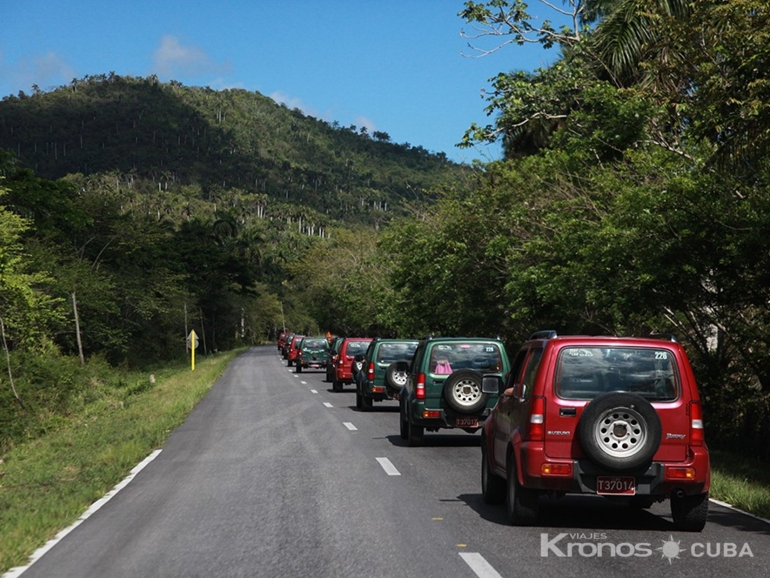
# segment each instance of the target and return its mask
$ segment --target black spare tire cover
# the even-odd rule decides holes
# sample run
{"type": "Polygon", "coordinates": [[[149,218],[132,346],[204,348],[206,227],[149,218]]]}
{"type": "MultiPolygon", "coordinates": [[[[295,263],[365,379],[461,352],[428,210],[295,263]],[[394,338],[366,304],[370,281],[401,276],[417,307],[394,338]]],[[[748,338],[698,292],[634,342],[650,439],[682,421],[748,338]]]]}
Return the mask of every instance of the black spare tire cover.
{"type": "Polygon", "coordinates": [[[488,395],[482,392],[482,375],[474,370],[462,369],[456,371],[449,375],[444,384],[443,391],[443,396],[445,401],[450,408],[459,413],[470,414],[474,414],[483,410],[486,406],[488,395]]]}
{"type": "Polygon", "coordinates": [[[662,430],[660,419],[656,411],[648,401],[638,395],[622,392],[610,392],[599,395],[586,406],[582,414],[577,428],[578,440],[587,457],[600,467],[612,470],[630,470],[649,463],[660,445],[662,430]]]}

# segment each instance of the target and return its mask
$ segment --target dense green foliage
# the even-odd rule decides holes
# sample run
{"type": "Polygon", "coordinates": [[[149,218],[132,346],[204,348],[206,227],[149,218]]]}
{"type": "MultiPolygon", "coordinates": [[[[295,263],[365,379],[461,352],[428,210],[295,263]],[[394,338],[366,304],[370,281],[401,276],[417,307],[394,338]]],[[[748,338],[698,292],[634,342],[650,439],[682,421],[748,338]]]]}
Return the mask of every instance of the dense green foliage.
{"type": "Polygon", "coordinates": [[[383,209],[399,212],[402,199],[422,198],[436,184],[446,181],[463,168],[448,162],[444,153],[433,154],[419,146],[392,143],[388,134],[377,130],[370,135],[365,127],[343,127],[291,110],[258,93],[239,89],[216,90],[159,82],[155,77],[137,78],[111,74],[82,78],[52,91],[4,97],[0,103],[0,147],[11,151],[40,177],[54,179],[70,174],[115,173],[115,178],[129,188],[147,179],[158,189],[178,191],[180,186],[198,186],[198,196],[211,199],[235,188],[304,206],[329,217],[373,223],[384,219],[383,209]]]}
{"type": "MultiPolygon", "coordinates": [[[[428,333],[502,336],[512,350],[532,330],[635,335],[672,332],[686,345],[702,388],[709,440],[714,445],[736,445],[770,458],[770,223],[769,11],[761,0],[705,1],[568,0],[572,27],[531,19],[521,0],[493,0],[486,3],[466,2],[461,15],[493,38],[558,46],[562,54],[551,66],[530,72],[507,71],[494,78],[488,97],[489,126],[469,128],[464,142],[503,140],[506,159],[468,170],[416,149],[307,118],[244,91],[215,91],[160,85],[152,79],[88,79],[50,93],[4,99],[0,114],[5,144],[37,173],[4,161],[0,295],[13,371],[20,372],[23,356],[60,351],[66,356],[77,355],[73,302],[78,304],[85,355],[115,363],[172,357],[184,349],[182,327],[199,329],[208,350],[256,342],[284,325],[297,331],[412,337],[428,333]],[[76,156],[81,128],[90,125],[107,150],[85,144],[91,152],[59,173],[67,139],[67,158],[76,156]],[[78,112],[60,126],[44,109],[55,104],[78,112]],[[51,126],[36,126],[32,109],[51,126]]],[[[5,377],[0,377],[1,400],[14,408],[33,397],[20,386],[16,402],[5,377]]]]}

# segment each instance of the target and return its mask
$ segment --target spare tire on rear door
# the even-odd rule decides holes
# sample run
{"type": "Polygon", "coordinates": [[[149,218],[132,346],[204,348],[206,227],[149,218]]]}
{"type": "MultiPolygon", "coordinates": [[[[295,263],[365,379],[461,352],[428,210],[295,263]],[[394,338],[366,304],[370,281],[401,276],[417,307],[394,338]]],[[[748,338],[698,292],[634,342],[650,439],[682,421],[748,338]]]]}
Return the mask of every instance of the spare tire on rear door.
{"type": "Polygon", "coordinates": [[[486,406],[488,395],[482,392],[482,375],[475,371],[467,369],[462,369],[454,372],[448,376],[444,384],[443,393],[444,399],[450,408],[459,413],[471,414],[478,413],[486,406]]]}
{"type": "Polygon", "coordinates": [[[660,445],[662,430],[660,419],[656,411],[648,401],[635,394],[620,392],[608,392],[598,396],[586,406],[579,421],[577,431],[579,442],[588,458],[601,467],[613,470],[630,470],[649,463],[660,445]]]}
{"type": "Polygon", "coordinates": [[[398,394],[406,384],[409,371],[409,366],[408,362],[402,361],[390,363],[386,371],[385,382],[389,390],[398,394]]]}

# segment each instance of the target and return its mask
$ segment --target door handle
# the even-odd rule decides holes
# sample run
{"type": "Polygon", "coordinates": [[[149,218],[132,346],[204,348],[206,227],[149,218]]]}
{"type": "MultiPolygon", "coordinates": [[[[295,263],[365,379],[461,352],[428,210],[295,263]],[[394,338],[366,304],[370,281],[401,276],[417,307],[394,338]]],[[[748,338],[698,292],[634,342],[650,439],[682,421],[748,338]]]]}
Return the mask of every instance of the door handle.
{"type": "Polygon", "coordinates": [[[572,407],[573,408],[560,408],[559,413],[560,416],[567,417],[572,417],[576,416],[576,408],[572,407]]]}

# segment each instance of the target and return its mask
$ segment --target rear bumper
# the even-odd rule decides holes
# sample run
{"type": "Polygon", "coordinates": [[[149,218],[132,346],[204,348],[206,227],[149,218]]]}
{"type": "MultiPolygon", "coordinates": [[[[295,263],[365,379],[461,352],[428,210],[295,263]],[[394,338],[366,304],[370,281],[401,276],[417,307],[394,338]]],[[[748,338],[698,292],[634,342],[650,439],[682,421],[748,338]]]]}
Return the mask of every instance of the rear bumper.
{"type": "Polygon", "coordinates": [[[344,384],[352,384],[353,382],[352,375],[352,371],[347,371],[337,368],[334,370],[334,374],[337,381],[344,384]]]}
{"type": "Polygon", "coordinates": [[[567,460],[559,460],[546,457],[542,449],[542,444],[534,443],[523,443],[521,449],[523,486],[530,488],[568,493],[597,494],[597,476],[616,477],[633,477],[635,481],[635,495],[667,497],[676,492],[686,495],[703,494],[709,490],[710,482],[710,467],[708,451],[705,447],[691,448],[688,459],[683,462],[665,462],[653,461],[648,467],[624,472],[604,470],[587,459],[567,460]],[[571,473],[567,475],[543,475],[542,470],[544,464],[567,464],[571,464],[571,473]],[[670,468],[691,468],[694,472],[693,479],[679,479],[672,477],[670,468]]]}
{"type": "Polygon", "coordinates": [[[328,363],[326,361],[306,360],[302,360],[300,363],[303,368],[309,368],[326,369],[328,363]]]}
{"type": "Polygon", "coordinates": [[[417,400],[410,400],[411,421],[416,425],[429,429],[448,429],[452,428],[473,429],[479,429],[482,427],[490,413],[490,408],[485,408],[482,412],[475,414],[456,414],[443,408],[426,407],[425,403],[417,400]],[[477,420],[477,426],[470,428],[467,426],[457,424],[458,419],[467,419],[469,418],[477,420]],[[424,417],[425,411],[438,412],[438,417],[424,417]]]}
{"type": "Polygon", "coordinates": [[[394,400],[393,392],[389,391],[384,385],[377,385],[367,381],[363,381],[361,389],[362,395],[375,401],[394,400]]]}

